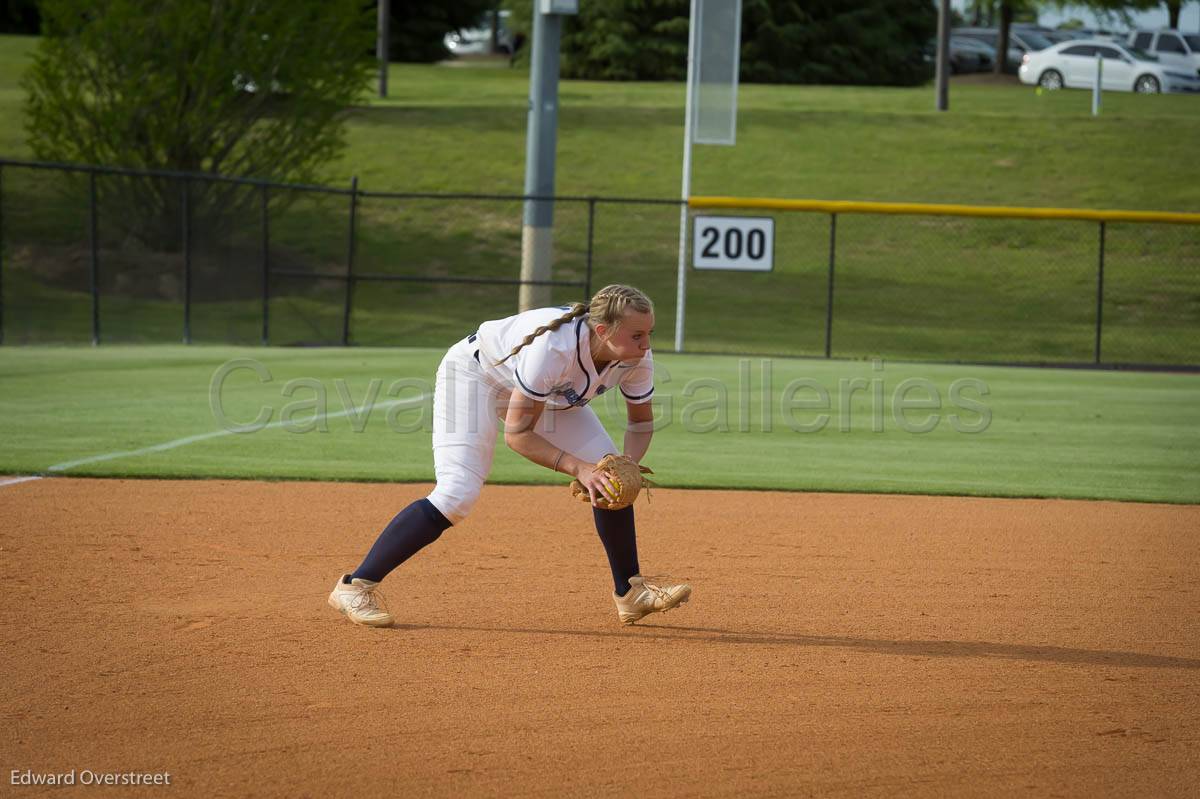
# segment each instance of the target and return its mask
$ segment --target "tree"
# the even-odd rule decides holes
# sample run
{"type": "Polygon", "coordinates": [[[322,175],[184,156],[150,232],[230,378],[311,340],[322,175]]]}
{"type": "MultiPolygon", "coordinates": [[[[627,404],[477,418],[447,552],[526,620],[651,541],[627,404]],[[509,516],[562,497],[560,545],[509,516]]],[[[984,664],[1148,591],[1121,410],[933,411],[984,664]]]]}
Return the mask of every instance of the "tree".
{"type": "Polygon", "coordinates": [[[828,0],[794,2],[745,0],[742,28],[742,77],[747,81],[761,82],[892,85],[917,85],[933,76],[923,57],[923,47],[936,32],[937,10],[929,0],[862,0],[854,5],[828,0]]]}
{"type": "Polygon", "coordinates": [[[0,33],[21,34],[37,34],[40,29],[40,17],[37,6],[36,0],[5,0],[4,12],[0,18],[0,33]]]}
{"type": "Polygon", "coordinates": [[[1146,11],[1165,6],[1169,16],[1169,27],[1178,29],[1181,10],[1188,0],[1050,0],[1056,7],[1061,8],[1071,5],[1086,7],[1103,16],[1115,16],[1122,19],[1127,25],[1131,22],[1130,11],[1146,11]]]}
{"type": "MultiPolygon", "coordinates": [[[[741,79],[765,83],[814,83],[912,85],[930,78],[921,50],[936,30],[936,9],[928,0],[865,0],[852,5],[834,0],[744,0],[741,33],[741,79]]],[[[618,80],[679,80],[685,78],[689,16],[689,0],[591,0],[581,4],[579,15],[565,18],[562,39],[562,74],[567,77],[618,80]]],[[[530,0],[508,0],[513,27],[528,35],[532,11],[530,0]]]]}
{"type": "Polygon", "coordinates": [[[996,50],[997,54],[993,68],[994,74],[1001,74],[1006,70],[1011,27],[1014,21],[1036,21],[1037,0],[997,0],[989,5],[998,7],[999,17],[999,25],[996,50]]]}
{"type": "MultiPolygon", "coordinates": [[[[43,35],[25,79],[28,141],[38,159],[267,178],[287,182],[310,182],[343,145],[345,108],[364,92],[372,68],[373,12],[358,0],[325,0],[321,3],[284,4],[237,0],[47,0],[42,3],[43,35]]],[[[178,246],[180,191],[170,180],[104,181],[109,201],[120,202],[128,232],[155,248],[178,246]]],[[[239,193],[226,184],[196,181],[195,213],[219,215],[239,193]]]]}
{"type": "MultiPolygon", "coordinates": [[[[563,77],[606,80],[677,80],[685,77],[688,40],[689,0],[589,0],[581,3],[578,14],[565,17],[562,29],[560,70],[563,77]]],[[[532,40],[532,14],[536,0],[509,0],[504,4],[513,12],[509,23],[515,32],[532,40]]],[[[528,58],[529,47],[519,57],[528,58]]]]}
{"type": "Polygon", "coordinates": [[[1169,19],[1169,27],[1178,29],[1179,25],[1179,19],[1183,0],[1168,0],[1164,3],[1167,6],[1169,19]]]}
{"type": "Polygon", "coordinates": [[[991,0],[968,0],[966,7],[966,13],[971,17],[971,25],[976,27],[991,26],[993,20],[994,10],[994,2],[991,0]]]}

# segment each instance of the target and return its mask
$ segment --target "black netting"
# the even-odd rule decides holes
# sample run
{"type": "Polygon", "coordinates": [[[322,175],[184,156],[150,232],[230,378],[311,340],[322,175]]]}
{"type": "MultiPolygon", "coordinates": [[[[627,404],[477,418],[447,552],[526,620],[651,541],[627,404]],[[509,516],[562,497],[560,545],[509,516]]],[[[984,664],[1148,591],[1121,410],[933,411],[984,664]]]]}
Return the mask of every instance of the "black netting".
{"type": "Polygon", "coordinates": [[[92,269],[89,223],[88,178],[86,174],[6,165],[0,167],[0,278],[3,294],[3,331],[6,344],[28,344],[52,342],[74,343],[91,341],[93,324],[92,269]]]}
{"type": "MultiPolygon", "coordinates": [[[[829,217],[810,214],[780,214],[775,217],[774,263],[771,272],[753,272],[690,270],[688,278],[685,342],[689,350],[735,353],[759,353],[779,355],[824,355],[828,282],[829,217]]],[[[705,216],[746,215],[728,212],[706,212],[705,216]]]]}
{"type": "Polygon", "coordinates": [[[1159,364],[1200,364],[1200,227],[1184,225],[1120,223],[1106,225],[1103,321],[1101,360],[1110,363],[1159,364]]]}
{"type": "Polygon", "coordinates": [[[1093,356],[1097,245],[1094,225],[1082,222],[850,214],[838,217],[832,348],[833,356],[989,361],[1081,362],[1093,356]]]}
{"type": "Polygon", "coordinates": [[[352,339],[355,344],[393,346],[445,346],[471,332],[481,320],[516,311],[518,289],[513,286],[442,282],[463,279],[518,279],[520,274],[521,242],[521,203],[512,201],[417,199],[367,196],[359,204],[358,229],[360,246],[356,255],[355,274],[394,280],[357,281],[353,300],[352,339]]]}
{"type": "Polygon", "coordinates": [[[184,333],[183,283],[184,279],[182,195],[183,183],[170,178],[99,174],[95,177],[98,201],[97,206],[99,281],[100,335],[104,343],[182,341],[184,333]]]}
{"type": "Polygon", "coordinates": [[[269,342],[274,345],[338,345],[343,341],[343,322],[350,251],[350,196],[348,192],[324,192],[271,188],[270,195],[269,233],[270,237],[269,262],[271,273],[269,289],[269,342]]]}
{"type": "MultiPolygon", "coordinates": [[[[351,339],[354,344],[398,346],[444,346],[471,331],[482,320],[503,316],[518,311],[520,290],[517,285],[471,281],[518,281],[521,275],[523,208],[521,200],[400,198],[368,195],[358,203],[357,241],[351,339]]],[[[587,258],[587,203],[558,202],[555,209],[553,241],[555,281],[580,283],[578,287],[545,287],[539,302],[565,302],[583,297],[587,258]]]]}
{"type": "MultiPolygon", "coordinates": [[[[524,201],[517,199],[388,196],[298,187],[271,187],[209,178],[111,174],[4,165],[0,185],[0,275],[5,343],[72,342],[197,342],[445,347],[482,321],[519,310],[524,201]],[[351,253],[351,207],[356,215],[351,253]]],[[[1101,226],[1096,222],[863,214],[756,212],[775,218],[774,269],[767,273],[697,270],[687,265],[685,350],[699,352],[1006,362],[1194,365],[1200,363],[1200,231],[1195,225],[1112,223],[1105,225],[1103,294],[1100,285],[1101,226]]],[[[568,284],[538,291],[536,302],[566,304],[615,281],[639,286],[657,303],[657,349],[671,349],[675,332],[680,208],[671,202],[556,200],[553,234],[553,280],[568,284]]],[[[704,215],[755,215],[744,211],[714,211],[704,215]]]]}
{"type": "Polygon", "coordinates": [[[263,200],[264,190],[256,186],[219,181],[189,181],[190,279],[190,335],[194,342],[254,344],[262,340],[262,300],[264,284],[263,200]]]}
{"type": "Polygon", "coordinates": [[[679,209],[676,205],[662,204],[600,202],[596,206],[593,263],[592,290],[597,290],[607,284],[622,283],[636,286],[648,294],[655,303],[656,332],[653,344],[659,351],[673,348],[677,293],[679,209]]]}

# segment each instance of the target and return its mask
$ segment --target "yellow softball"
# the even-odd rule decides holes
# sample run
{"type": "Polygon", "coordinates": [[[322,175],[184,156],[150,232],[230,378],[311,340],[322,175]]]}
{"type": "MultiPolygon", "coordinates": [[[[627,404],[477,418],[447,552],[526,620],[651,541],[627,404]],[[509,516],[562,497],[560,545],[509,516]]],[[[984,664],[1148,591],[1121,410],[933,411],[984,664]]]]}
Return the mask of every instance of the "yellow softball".
{"type": "Polygon", "coordinates": [[[604,491],[610,501],[615,500],[619,497],[621,490],[621,484],[619,479],[613,474],[609,473],[608,476],[610,481],[615,488],[616,494],[608,494],[607,490],[604,491]]]}

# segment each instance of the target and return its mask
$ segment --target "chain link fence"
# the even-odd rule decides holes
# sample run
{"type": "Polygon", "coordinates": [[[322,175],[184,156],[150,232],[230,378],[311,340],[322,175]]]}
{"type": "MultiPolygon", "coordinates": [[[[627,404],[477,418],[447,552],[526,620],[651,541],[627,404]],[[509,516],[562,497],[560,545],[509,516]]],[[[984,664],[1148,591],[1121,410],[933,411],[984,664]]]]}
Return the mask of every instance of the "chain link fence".
{"type": "MultiPolygon", "coordinates": [[[[774,270],[766,273],[693,271],[688,277],[687,350],[694,351],[1026,364],[1188,367],[1200,365],[1200,214],[1144,214],[1148,217],[1174,217],[1173,223],[1072,218],[1073,211],[1010,208],[1011,217],[974,215],[991,209],[933,209],[924,214],[909,206],[894,214],[878,204],[811,203],[815,205],[866,206],[853,212],[787,211],[775,214],[774,270]],[[727,316],[696,305],[728,294],[727,316]],[[790,319],[790,330],[783,333],[764,318],[790,319]]],[[[762,206],[723,200],[715,205],[698,204],[706,215],[763,216],[762,206]]],[[[1138,216],[1135,212],[1082,212],[1076,216],[1138,216]]]]}
{"type": "MultiPolygon", "coordinates": [[[[5,344],[147,342],[444,347],[485,319],[516,311],[521,275],[522,196],[405,194],[346,188],[289,185],[214,177],[0,160],[0,333],[5,344]]],[[[685,349],[690,352],[979,362],[1193,367],[1200,363],[1200,224],[814,212],[775,213],[774,269],[759,273],[687,269],[685,349]]],[[[675,326],[680,202],[637,198],[557,197],[555,203],[553,303],[567,303],[615,281],[637,285],[656,299],[658,349],[668,349],[675,326]]],[[[705,214],[745,214],[725,207],[705,214]]]]}

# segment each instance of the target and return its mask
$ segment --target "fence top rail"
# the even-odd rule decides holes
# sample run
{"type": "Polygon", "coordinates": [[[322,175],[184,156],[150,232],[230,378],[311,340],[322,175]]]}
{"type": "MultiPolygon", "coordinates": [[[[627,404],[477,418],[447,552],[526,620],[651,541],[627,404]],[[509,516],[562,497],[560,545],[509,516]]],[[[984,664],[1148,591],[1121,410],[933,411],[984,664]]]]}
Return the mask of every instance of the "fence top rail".
{"type": "Polygon", "coordinates": [[[6,158],[0,158],[0,166],[48,170],[53,171],[76,172],[137,177],[152,177],[241,184],[280,189],[286,189],[338,194],[350,194],[352,189],[305,184],[285,183],[255,178],[226,176],[213,173],[147,169],[67,163],[34,161],[6,158]]]}
{"type": "Polygon", "coordinates": [[[54,171],[74,172],[141,177],[151,177],[232,183],[279,189],[326,193],[344,195],[356,194],[360,197],[382,199],[426,199],[494,201],[551,201],[555,202],[660,205],[680,206],[681,199],[563,195],[490,194],[419,192],[388,192],[307,184],[287,183],[247,177],[236,177],[209,173],[94,165],[60,162],[49,162],[7,158],[0,157],[0,167],[6,166],[54,171]]]}
{"type": "Polygon", "coordinates": [[[1200,225],[1200,213],[1114,210],[1102,210],[938,204],[812,200],[704,196],[688,198],[688,204],[690,209],[744,209],[841,214],[855,213],[864,214],[910,215],[1088,221],[1109,222],[1165,223],[1176,224],[1200,225]]]}
{"type": "Polygon", "coordinates": [[[388,199],[477,200],[482,201],[545,201],[579,203],[595,202],[600,203],[623,204],[662,205],[679,206],[683,201],[679,199],[589,196],[571,195],[478,194],[464,193],[412,192],[395,192],[359,190],[358,195],[365,198],[388,199]]]}

